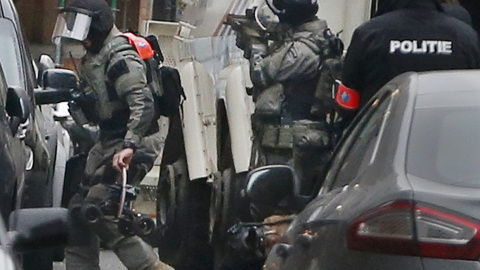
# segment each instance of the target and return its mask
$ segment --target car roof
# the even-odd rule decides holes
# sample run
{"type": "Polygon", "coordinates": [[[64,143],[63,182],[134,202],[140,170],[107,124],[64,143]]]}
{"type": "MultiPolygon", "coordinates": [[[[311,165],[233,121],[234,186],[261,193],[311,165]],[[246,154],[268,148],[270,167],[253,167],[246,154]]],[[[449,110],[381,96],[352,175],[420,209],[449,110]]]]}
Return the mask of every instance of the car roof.
{"type": "Polygon", "coordinates": [[[470,91],[476,91],[480,92],[480,70],[453,70],[449,71],[436,71],[413,73],[413,75],[416,79],[417,83],[416,87],[417,95],[429,94],[461,92],[470,91]]]}
{"type": "Polygon", "coordinates": [[[7,18],[13,20],[18,24],[18,21],[15,19],[19,16],[16,15],[16,12],[14,4],[12,0],[0,0],[0,17],[7,18]]]}

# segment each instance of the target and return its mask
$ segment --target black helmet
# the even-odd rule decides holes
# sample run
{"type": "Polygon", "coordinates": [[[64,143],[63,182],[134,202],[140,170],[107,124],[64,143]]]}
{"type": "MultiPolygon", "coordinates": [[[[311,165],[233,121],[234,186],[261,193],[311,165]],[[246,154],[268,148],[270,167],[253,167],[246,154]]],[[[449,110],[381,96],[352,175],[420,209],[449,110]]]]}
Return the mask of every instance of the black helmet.
{"type": "Polygon", "coordinates": [[[380,16],[386,13],[396,10],[406,8],[413,6],[414,6],[420,2],[433,2],[436,6],[438,10],[443,11],[443,8],[439,0],[384,0],[379,2],[377,12],[376,10],[375,17],[380,16]]]}
{"type": "MultiPolygon", "coordinates": [[[[92,43],[91,47],[87,49],[94,53],[98,53],[102,47],[103,43],[110,32],[114,24],[114,20],[113,13],[107,2],[104,0],[75,0],[62,10],[62,14],[63,18],[60,22],[58,29],[62,30],[66,35],[61,33],[56,35],[69,38],[80,39],[77,37],[85,37],[85,35],[79,35],[75,32],[81,32],[81,29],[78,31],[74,24],[78,23],[79,21],[81,26],[88,27],[86,35],[86,39],[89,39],[92,43]]],[[[57,24],[59,24],[59,20],[57,18],[57,24]]],[[[57,31],[57,26],[55,28],[57,31]]]]}
{"type": "Polygon", "coordinates": [[[297,26],[314,18],[318,10],[318,5],[317,0],[266,0],[267,4],[272,11],[278,16],[281,22],[289,23],[294,26],[297,26]]]}

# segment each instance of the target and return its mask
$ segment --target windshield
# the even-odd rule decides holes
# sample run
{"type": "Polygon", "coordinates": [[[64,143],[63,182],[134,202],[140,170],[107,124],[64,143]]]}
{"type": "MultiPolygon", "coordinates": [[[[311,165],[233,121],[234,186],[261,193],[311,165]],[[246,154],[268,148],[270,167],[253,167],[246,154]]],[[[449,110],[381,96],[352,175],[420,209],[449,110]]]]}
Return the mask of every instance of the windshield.
{"type": "Polygon", "coordinates": [[[23,87],[21,73],[22,75],[22,70],[20,54],[18,50],[19,46],[18,41],[13,23],[6,19],[0,18],[0,38],[1,42],[0,59],[7,82],[9,86],[14,86],[23,87]]]}
{"type": "Polygon", "coordinates": [[[455,102],[463,99],[443,94],[442,99],[450,99],[451,106],[422,106],[415,109],[410,133],[407,156],[407,173],[434,181],[452,185],[480,188],[480,107],[478,106],[480,99],[478,92],[474,95],[467,93],[453,93],[457,95],[464,95],[464,102],[455,102]]]}

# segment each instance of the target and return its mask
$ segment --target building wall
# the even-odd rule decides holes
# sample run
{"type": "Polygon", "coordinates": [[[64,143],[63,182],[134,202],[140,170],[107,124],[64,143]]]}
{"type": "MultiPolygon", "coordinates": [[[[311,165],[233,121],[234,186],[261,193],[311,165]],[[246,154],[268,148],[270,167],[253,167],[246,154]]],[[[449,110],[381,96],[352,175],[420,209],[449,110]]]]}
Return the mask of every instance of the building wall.
{"type": "MultiPolygon", "coordinates": [[[[27,37],[30,43],[35,44],[50,44],[51,33],[52,33],[55,23],[58,11],[59,0],[16,0],[15,3],[27,37]]],[[[140,9],[141,10],[141,5],[146,6],[144,2],[149,2],[153,0],[117,0],[116,25],[123,30],[129,29],[138,30],[140,9]]],[[[149,12],[143,8],[143,14],[147,14],[150,16],[149,12]]],[[[111,5],[111,0],[106,1],[111,5]]],[[[67,3],[72,2],[67,0],[67,3]]]]}

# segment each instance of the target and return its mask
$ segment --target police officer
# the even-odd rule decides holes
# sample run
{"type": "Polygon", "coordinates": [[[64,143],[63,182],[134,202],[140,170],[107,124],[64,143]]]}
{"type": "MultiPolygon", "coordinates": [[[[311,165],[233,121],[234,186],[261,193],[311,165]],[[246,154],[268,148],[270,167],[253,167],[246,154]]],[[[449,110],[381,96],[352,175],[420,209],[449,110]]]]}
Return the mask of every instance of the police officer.
{"type": "MultiPolygon", "coordinates": [[[[98,204],[110,197],[105,184],[113,184],[118,179],[119,173],[124,168],[128,169],[128,182],[134,184],[139,182],[151,168],[160,151],[161,139],[154,111],[154,103],[152,94],[146,85],[145,65],[134,49],[118,50],[120,46],[128,47],[129,42],[114,25],[113,15],[108,4],[103,0],[75,0],[59,14],[52,38],[66,38],[81,41],[87,53],[83,58],[80,72],[82,90],[86,96],[91,97],[83,105],[83,109],[91,122],[99,125],[99,138],[89,153],[80,192],[71,199],[70,207],[91,203],[98,204]]],[[[154,249],[137,236],[123,236],[119,231],[111,216],[106,216],[92,225],[73,220],[73,240],[78,245],[66,247],[66,269],[99,269],[99,244],[100,240],[115,252],[123,264],[129,269],[174,269],[159,261],[154,249]]]]}
{"type": "Polygon", "coordinates": [[[380,88],[397,75],[409,71],[423,71],[479,68],[480,62],[479,40],[476,32],[468,25],[443,12],[440,0],[382,0],[380,4],[376,17],[358,27],[354,33],[344,61],[342,81],[345,86],[360,93],[361,104],[365,104],[380,88]]]}
{"type": "MultiPolygon", "coordinates": [[[[325,125],[325,117],[319,117],[310,113],[319,74],[319,68],[324,54],[328,54],[328,48],[323,46],[325,40],[324,33],[328,28],[326,21],[317,18],[318,4],[316,0],[266,0],[267,7],[279,18],[280,29],[288,29],[281,34],[283,38],[268,47],[254,46],[250,47],[251,78],[254,88],[254,98],[256,109],[252,119],[254,132],[254,145],[252,159],[252,167],[256,167],[270,164],[286,164],[294,166],[302,182],[302,193],[308,193],[313,183],[313,177],[318,173],[328,157],[327,151],[321,151],[328,147],[328,136],[325,125]]],[[[256,16],[261,18],[266,16],[256,16]]]]}
{"type": "Polygon", "coordinates": [[[468,25],[472,25],[472,19],[467,9],[464,8],[458,1],[458,0],[440,0],[442,7],[446,13],[468,24],[468,25]]]}

